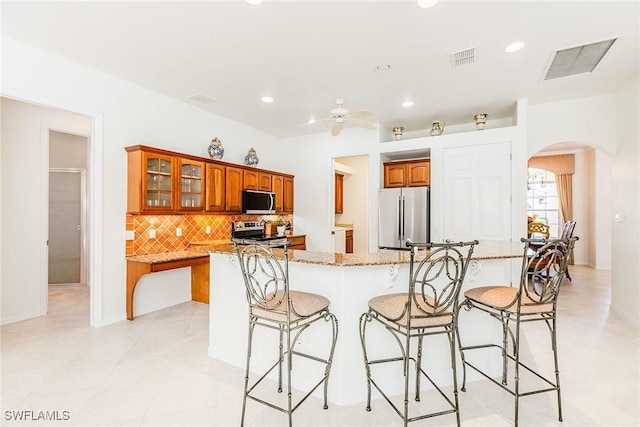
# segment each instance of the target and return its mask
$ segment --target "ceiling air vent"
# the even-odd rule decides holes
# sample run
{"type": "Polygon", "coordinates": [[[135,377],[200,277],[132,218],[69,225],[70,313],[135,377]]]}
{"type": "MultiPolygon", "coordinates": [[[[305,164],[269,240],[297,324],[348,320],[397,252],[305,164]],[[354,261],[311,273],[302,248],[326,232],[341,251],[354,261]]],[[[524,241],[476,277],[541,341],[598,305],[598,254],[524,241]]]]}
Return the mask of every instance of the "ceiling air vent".
{"type": "Polygon", "coordinates": [[[468,48],[460,51],[451,53],[452,66],[455,68],[456,67],[468,64],[471,64],[475,62],[476,48],[472,47],[473,48],[468,48]]]}
{"type": "Polygon", "coordinates": [[[205,104],[211,104],[216,102],[216,99],[207,95],[200,93],[196,93],[188,97],[192,100],[194,101],[205,104]]]}
{"type": "Polygon", "coordinates": [[[612,39],[604,41],[556,51],[552,61],[543,80],[548,80],[583,73],[592,72],[616,40],[612,39]]]}

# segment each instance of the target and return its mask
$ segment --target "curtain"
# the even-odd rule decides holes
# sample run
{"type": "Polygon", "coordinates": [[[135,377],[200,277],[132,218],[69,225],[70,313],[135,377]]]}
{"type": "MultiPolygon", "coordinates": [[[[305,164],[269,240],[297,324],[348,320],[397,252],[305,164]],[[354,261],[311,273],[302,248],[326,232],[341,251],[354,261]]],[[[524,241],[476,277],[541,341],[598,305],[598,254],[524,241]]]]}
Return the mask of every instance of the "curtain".
{"type": "MultiPolygon", "coordinates": [[[[560,207],[562,217],[564,222],[572,220],[573,216],[572,182],[573,174],[560,174],[556,176],[556,183],[560,207]]],[[[574,264],[573,252],[569,260],[569,264],[574,264]]]]}

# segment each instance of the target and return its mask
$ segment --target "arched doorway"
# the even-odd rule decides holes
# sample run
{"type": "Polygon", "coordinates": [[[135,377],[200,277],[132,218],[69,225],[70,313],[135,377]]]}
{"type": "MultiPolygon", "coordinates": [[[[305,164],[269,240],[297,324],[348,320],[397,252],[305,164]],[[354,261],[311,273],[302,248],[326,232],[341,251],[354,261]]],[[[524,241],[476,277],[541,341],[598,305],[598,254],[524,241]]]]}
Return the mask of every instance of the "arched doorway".
{"type": "MultiPolygon", "coordinates": [[[[574,260],[575,264],[588,266],[598,270],[611,270],[612,238],[612,157],[599,148],[585,143],[560,143],[547,146],[530,157],[530,162],[535,157],[573,155],[574,159],[574,166],[572,198],[573,218],[576,222],[575,235],[579,236],[580,240],[574,251],[574,260]]],[[[561,214],[559,221],[563,221],[561,214]]]]}

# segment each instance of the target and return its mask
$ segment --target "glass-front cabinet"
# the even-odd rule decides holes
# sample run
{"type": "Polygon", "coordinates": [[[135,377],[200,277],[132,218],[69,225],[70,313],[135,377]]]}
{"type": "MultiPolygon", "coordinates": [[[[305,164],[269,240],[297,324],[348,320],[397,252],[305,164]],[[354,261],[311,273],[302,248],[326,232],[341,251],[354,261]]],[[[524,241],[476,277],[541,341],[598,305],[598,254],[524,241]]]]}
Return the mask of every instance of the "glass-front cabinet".
{"type": "Polygon", "coordinates": [[[144,210],[150,210],[154,211],[159,210],[173,210],[173,165],[174,159],[171,157],[150,153],[144,153],[144,159],[143,163],[146,167],[146,187],[143,192],[145,196],[144,205],[144,210]]]}
{"type": "Polygon", "coordinates": [[[200,162],[184,159],[179,159],[180,180],[179,197],[179,210],[190,210],[201,211],[204,207],[204,186],[203,182],[204,176],[204,162],[200,162]]]}

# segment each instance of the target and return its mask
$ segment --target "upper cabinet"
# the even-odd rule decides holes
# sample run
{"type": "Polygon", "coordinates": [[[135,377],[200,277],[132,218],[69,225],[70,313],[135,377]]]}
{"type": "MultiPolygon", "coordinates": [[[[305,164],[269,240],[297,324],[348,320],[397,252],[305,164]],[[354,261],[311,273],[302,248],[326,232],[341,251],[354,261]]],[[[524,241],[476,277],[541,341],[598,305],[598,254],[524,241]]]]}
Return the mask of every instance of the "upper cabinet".
{"type": "Polygon", "coordinates": [[[284,191],[283,198],[283,213],[294,213],[294,176],[283,176],[283,187],[284,191]]]}
{"type": "Polygon", "coordinates": [[[430,159],[413,160],[389,162],[383,164],[384,168],[384,188],[411,187],[430,186],[430,159]]]}
{"type": "Polygon", "coordinates": [[[159,213],[170,212],[175,209],[175,158],[158,152],[127,149],[128,153],[128,193],[127,200],[129,213],[159,213]]]}
{"type": "Polygon", "coordinates": [[[224,212],[226,209],[226,167],[222,165],[208,163],[206,166],[206,203],[205,210],[211,212],[224,212]]]}
{"type": "Polygon", "coordinates": [[[335,214],[343,214],[343,185],[344,175],[336,172],[335,177],[335,214]]]}
{"type": "Polygon", "coordinates": [[[160,214],[202,212],[237,214],[242,212],[242,189],[276,192],[276,212],[281,213],[293,213],[293,176],[246,166],[233,164],[156,148],[138,145],[125,148],[128,158],[128,184],[127,209],[130,214],[160,214]]]}
{"type": "Polygon", "coordinates": [[[178,158],[177,161],[179,173],[180,184],[177,188],[178,209],[184,211],[202,211],[204,206],[204,191],[205,187],[204,183],[205,171],[204,162],[187,159],[178,158]]]}

